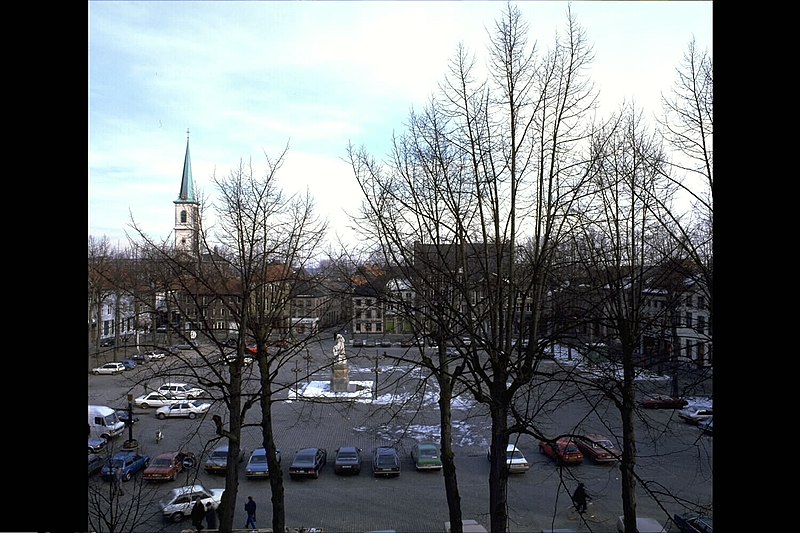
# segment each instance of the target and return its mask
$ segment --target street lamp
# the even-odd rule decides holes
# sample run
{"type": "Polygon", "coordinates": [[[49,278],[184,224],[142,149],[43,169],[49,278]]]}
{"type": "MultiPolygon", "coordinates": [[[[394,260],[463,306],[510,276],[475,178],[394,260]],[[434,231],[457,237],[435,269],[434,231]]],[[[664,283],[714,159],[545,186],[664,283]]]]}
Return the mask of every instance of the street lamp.
{"type": "Polygon", "coordinates": [[[133,418],[132,405],[133,397],[132,393],[127,395],[128,405],[127,411],[128,413],[128,418],[125,423],[128,428],[128,440],[123,443],[123,448],[128,449],[134,449],[138,447],[138,442],[133,438],[133,434],[132,430],[133,426],[133,418]]]}

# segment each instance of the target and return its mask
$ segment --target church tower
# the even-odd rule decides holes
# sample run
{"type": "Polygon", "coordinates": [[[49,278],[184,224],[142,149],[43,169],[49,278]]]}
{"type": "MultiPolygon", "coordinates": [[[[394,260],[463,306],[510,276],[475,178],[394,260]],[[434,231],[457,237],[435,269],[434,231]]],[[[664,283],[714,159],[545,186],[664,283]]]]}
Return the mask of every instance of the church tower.
{"type": "Polygon", "coordinates": [[[189,147],[189,131],[187,128],[187,141],[183,171],[178,199],[174,201],[175,207],[175,221],[174,230],[176,251],[183,251],[195,258],[199,257],[200,205],[196,198],[192,177],[189,147]]]}

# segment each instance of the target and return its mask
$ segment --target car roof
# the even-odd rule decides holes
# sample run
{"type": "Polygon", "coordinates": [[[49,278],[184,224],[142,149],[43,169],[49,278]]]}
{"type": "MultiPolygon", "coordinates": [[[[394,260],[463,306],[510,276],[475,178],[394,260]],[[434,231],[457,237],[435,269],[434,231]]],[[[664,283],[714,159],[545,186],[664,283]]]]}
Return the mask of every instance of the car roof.
{"type": "Polygon", "coordinates": [[[510,443],[507,446],[506,451],[518,451],[518,449],[514,444],[510,443]]]}
{"type": "Polygon", "coordinates": [[[262,447],[258,447],[260,448],[255,448],[251,453],[251,455],[266,455],[266,449],[262,447]]]}
{"type": "Polygon", "coordinates": [[[176,496],[194,492],[208,492],[203,485],[195,484],[195,485],[179,487],[172,489],[172,493],[176,496]]]}
{"type": "Polygon", "coordinates": [[[338,449],[339,452],[346,451],[358,451],[358,448],[354,446],[343,446],[338,449]]]}
{"type": "Polygon", "coordinates": [[[160,459],[164,458],[167,459],[171,459],[178,455],[181,452],[175,451],[171,451],[173,452],[165,452],[161,453],[156,456],[155,455],[155,459],[160,459]]]}

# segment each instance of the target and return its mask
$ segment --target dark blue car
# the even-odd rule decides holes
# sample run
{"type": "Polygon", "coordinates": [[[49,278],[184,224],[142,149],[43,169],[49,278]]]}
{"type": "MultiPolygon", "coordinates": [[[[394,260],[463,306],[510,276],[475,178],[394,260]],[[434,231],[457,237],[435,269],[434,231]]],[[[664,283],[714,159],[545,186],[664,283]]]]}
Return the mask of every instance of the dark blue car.
{"type": "Polygon", "coordinates": [[[150,459],[149,455],[140,454],[135,451],[119,452],[113,455],[108,463],[103,466],[101,470],[101,477],[106,480],[111,480],[115,478],[117,469],[122,471],[121,477],[123,481],[129,481],[135,473],[143,470],[149,465],[150,459]]]}

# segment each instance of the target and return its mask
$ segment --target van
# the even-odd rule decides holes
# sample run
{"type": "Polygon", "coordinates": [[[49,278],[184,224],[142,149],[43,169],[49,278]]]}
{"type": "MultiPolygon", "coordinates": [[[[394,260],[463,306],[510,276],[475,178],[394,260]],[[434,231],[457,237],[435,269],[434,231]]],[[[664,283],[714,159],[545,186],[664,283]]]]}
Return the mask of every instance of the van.
{"type": "Polygon", "coordinates": [[[97,438],[109,439],[122,433],[125,427],[124,423],[119,419],[115,410],[106,406],[88,405],[88,414],[89,436],[97,438]]]}

